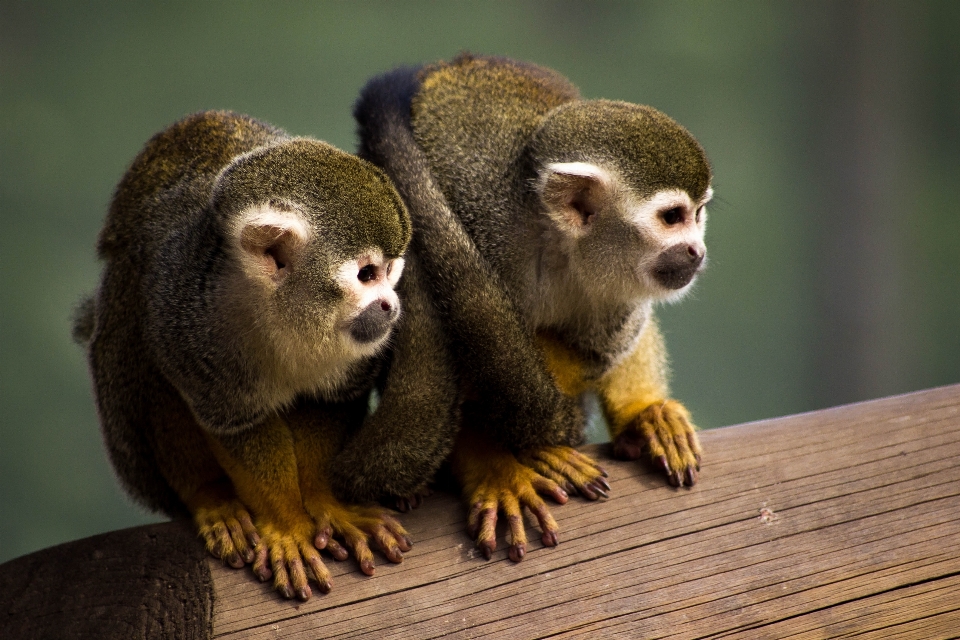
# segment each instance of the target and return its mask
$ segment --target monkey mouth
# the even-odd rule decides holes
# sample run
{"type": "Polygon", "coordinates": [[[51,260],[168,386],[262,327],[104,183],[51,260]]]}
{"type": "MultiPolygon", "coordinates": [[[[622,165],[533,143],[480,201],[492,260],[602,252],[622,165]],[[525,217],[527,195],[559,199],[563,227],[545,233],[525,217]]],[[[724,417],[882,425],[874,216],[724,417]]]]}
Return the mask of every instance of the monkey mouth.
{"type": "Polygon", "coordinates": [[[371,343],[382,339],[388,334],[399,315],[399,309],[395,306],[384,306],[378,301],[371,304],[352,320],[349,327],[349,331],[354,340],[361,343],[371,343]]]}
{"type": "Polygon", "coordinates": [[[682,244],[666,250],[658,257],[653,269],[653,277],[660,285],[668,289],[675,290],[685,287],[693,280],[702,265],[704,254],[682,244]]]}
{"type": "Polygon", "coordinates": [[[673,290],[682,288],[689,284],[694,278],[698,272],[698,268],[671,269],[655,269],[653,273],[655,279],[659,284],[665,288],[673,290]]]}

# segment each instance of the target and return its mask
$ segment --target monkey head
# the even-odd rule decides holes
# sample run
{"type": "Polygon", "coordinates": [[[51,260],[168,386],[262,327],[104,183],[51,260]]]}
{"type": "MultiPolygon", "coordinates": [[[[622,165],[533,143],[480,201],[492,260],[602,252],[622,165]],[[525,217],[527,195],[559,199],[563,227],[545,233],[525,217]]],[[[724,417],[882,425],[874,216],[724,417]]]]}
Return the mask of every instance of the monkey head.
{"type": "Polygon", "coordinates": [[[403,255],[412,234],[408,214],[392,183],[374,165],[317,140],[287,139],[239,156],[217,176],[210,203],[223,229],[234,268],[225,288],[224,304],[238,311],[232,315],[248,325],[244,330],[270,368],[290,372],[291,384],[314,380],[314,390],[322,393],[335,387],[344,367],[376,353],[385,344],[400,313],[400,302],[394,290],[403,269],[403,255]]]}
{"type": "Polygon", "coordinates": [[[535,188],[541,210],[559,234],[572,271],[589,280],[590,286],[617,300],[642,298],[676,300],[688,290],[705,261],[706,204],[712,196],[710,168],[703,149],[691,134],[667,116],[652,108],[621,102],[598,100],[569,102],[549,112],[534,135],[529,150],[536,173],[535,188]]]}

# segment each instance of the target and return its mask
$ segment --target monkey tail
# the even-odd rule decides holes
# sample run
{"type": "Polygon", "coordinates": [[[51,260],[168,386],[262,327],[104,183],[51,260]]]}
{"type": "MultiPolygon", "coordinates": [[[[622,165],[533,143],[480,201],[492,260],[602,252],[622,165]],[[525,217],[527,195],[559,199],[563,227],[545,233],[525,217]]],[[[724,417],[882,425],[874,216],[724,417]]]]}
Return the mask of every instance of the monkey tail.
{"type": "Polygon", "coordinates": [[[75,342],[80,345],[85,346],[89,343],[92,337],[95,325],[95,321],[96,301],[94,295],[88,295],[81,299],[74,309],[72,316],[72,337],[75,342]]]}

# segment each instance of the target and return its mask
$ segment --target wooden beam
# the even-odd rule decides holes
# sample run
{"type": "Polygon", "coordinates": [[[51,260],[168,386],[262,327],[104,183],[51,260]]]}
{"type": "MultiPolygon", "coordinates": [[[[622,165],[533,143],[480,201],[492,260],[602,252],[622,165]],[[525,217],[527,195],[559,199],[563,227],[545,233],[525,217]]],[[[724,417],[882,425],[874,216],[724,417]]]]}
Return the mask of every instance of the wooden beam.
{"type": "Polygon", "coordinates": [[[503,542],[491,561],[483,560],[464,533],[465,510],[452,495],[434,495],[419,510],[403,518],[416,544],[401,566],[380,563],[375,577],[363,577],[352,562],[328,562],[334,574],[334,591],[301,604],[282,600],[253,579],[249,570],[236,571],[209,560],[215,593],[213,628],[216,638],[569,638],[837,637],[855,631],[867,637],[958,637],[960,622],[960,385],[801,415],[715,430],[701,434],[706,452],[700,483],[691,490],[670,489],[656,474],[637,465],[610,461],[605,448],[594,448],[611,473],[612,498],[595,504],[576,499],[553,510],[562,530],[561,545],[551,549],[534,542],[521,564],[508,562],[503,542]]]}
{"type": "MultiPolygon", "coordinates": [[[[675,490],[640,465],[607,461],[612,487],[611,499],[593,504],[576,498],[553,511],[563,531],[559,548],[543,548],[533,541],[522,563],[508,562],[503,544],[490,562],[483,559],[463,532],[465,513],[455,496],[437,494],[404,519],[416,543],[402,565],[378,564],[376,577],[363,577],[353,562],[327,562],[334,575],[334,591],[303,603],[284,601],[245,570],[233,570],[207,558],[189,523],[175,522],[114,532],[44,550],[0,565],[0,637],[7,638],[404,638],[757,638],[957,638],[960,628],[960,385],[795,416],[702,433],[706,453],[700,482],[694,489],[675,490]]],[[[591,451],[608,460],[604,446],[591,451]]]]}

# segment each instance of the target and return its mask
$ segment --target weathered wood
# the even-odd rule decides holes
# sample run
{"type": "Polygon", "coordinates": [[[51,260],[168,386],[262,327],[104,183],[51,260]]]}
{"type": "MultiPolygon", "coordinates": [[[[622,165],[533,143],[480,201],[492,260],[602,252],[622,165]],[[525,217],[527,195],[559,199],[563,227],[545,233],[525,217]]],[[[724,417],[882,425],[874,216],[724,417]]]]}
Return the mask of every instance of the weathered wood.
{"type": "Polygon", "coordinates": [[[334,591],[302,604],[282,601],[267,586],[256,583],[248,570],[234,571],[210,560],[215,592],[214,635],[219,638],[476,638],[555,638],[580,637],[681,638],[732,637],[809,638],[837,637],[960,638],[960,392],[960,385],[813,413],[715,430],[702,434],[706,455],[700,483],[692,490],[673,490],[653,473],[633,464],[608,461],[613,494],[605,503],[587,503],[577,498],[553,511],[562,529],[561,546],[548,550],[533,542],[522,564],[509,563],[503,545],[489,562],[477,554],[463,531],[465,512],[453,496],[436,495],[404,520],[416,543],[402,565],[379,564],[375,578],[362,577],[353,562],[327,562],[334,574],[334,591]]]}
{"type": "Polygon", "coordinates": [[[130,640],[145,638],[175,638],[179,640],[202,640],[210,637],[213,602],[206,552],[198,542],[192,523],[182,521],[140,527],[107,533],[36,552],[0,565],[0,638],[7,640],[101,639],[130,640]]]}
{"type": "MultiPolygon", "coordinates": [[[[960,638],[960,385],[956,386],[703,433],[706,456],[700,484],[692,490],[672,490],[655,474],[634,464],[608,461],[613,497],[598,504],[576,499],[553,510],[562,528],[561,546],[548,550],[533,541],[522,564],[509,563],[503,545],[490,562],[482,559],[463,532],[465,512],[453,496],[437,494],[404,520],[417,544],[401,566],[380,563],[376,577],[363,577],[352,562],[327,562],[335,577],[334,592],[302,604],[282,600],[245,570],[231,570],[207,558],[189,523],[170,523],[114,532],[41,551],[0,565],[0,637],[7,638],[276,638],[566,638],[570,637],[637,638],[960,638]]],[[[593,452],[609,458],[602,446],[593,452]]]]}

